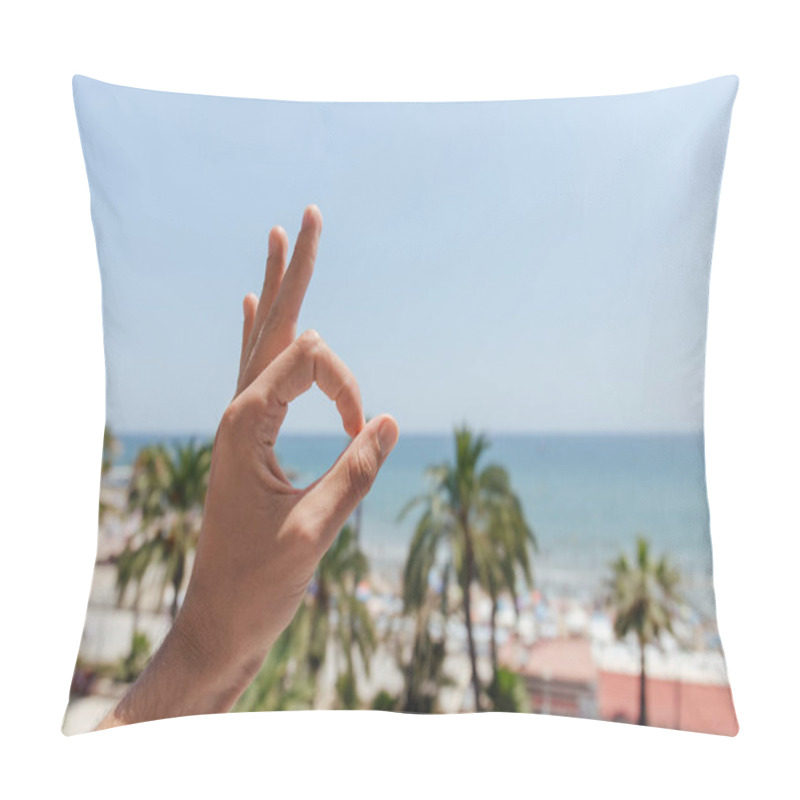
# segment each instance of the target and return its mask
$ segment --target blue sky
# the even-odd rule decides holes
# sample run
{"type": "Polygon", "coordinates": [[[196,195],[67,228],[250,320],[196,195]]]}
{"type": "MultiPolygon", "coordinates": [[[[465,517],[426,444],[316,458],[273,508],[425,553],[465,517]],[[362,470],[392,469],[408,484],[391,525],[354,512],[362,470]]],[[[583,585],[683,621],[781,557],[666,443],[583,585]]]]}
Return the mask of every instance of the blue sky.
{"type": "MultiPolygon", "coordinates": [[[[690,431],[702,428],[702,394],[709,266],[725,143],[737,81],[733,76],[645,94],[586,99],[434,104],[320,104],[222,98],[127,89],[77,76],[74,86],[102,272],[109,423],[119,432],[213,432],[234,388],[240,346],[242,297],[261,288],[269,227],[281,223],[294,241],[306,203],[318,204],[325,220],[316,269],[300,319],[300,329],[315,327],[347,363],[359,380],[367,413],[393,412],[403,432],[448,431],[463,420],[485,431],[690,431]]],[[[334,407],[314,390],[291,406],[286,431],[340,431],[334,407]]]]}

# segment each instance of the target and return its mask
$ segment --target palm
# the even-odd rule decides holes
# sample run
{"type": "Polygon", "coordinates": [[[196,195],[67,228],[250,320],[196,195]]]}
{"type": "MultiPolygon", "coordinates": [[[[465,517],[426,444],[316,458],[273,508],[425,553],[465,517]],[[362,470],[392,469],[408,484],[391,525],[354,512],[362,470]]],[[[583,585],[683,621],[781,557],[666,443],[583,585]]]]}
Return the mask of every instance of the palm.
{"type": "Polygon", "coordinates": [[[536,542],[533,532],[527,524],[519,499],[512,489],[507,471],[501,467],[491,466],[482,471],[481,479],[487,499],[487,524],[483,535],[477,538],[476,551],[476,569],[479,581],[489,595],[491,602],[491,638],[492,684],[490,693],[496,705],[497,698],[499,669],[496,640],[497,635],[496,620],[500,595],[506,591],[510,594],[516,614],[518,608],[517,597],[518,575],[522,576],[525,586],[529,589],[533,587],[531,551],[536,549],[536,542]]]}
{"type": "Polygon", "coordinates": [[[477,463],[489,444],[484,436],[474,436],[466,427],[455,431],[455,462],[432,468],[428,471],[433,483],[430,494],[413,499],[403,511],[401,517],[417,504],[424,506],[414,534],[405,568],[404,583],[404,601],[407,609],[420,609],[427,594],[428,578],[442,552],[461,586],[471,668],[475,709],[481,710],[481,693],[471,615],[471,588],[474,580],[479,579],[493,594],[494,600],[504,587],[515,596],[517,567],[521,568],[526,580],[532,581],[529,547],[536,545],[532,532],[526,524],[520,502],[511,489],[507,472],[501,466],[489,465],[480,470],[477,463]]]}
{"type": "MultiPolygon", "coordinates": [[[[431,594],[426,595],[417,608],[416,621],[410,657],[403,667],[405,686],[403,697],[403,711],[415,713],[435,713],[438,692],[441,687],[449,683],[444,672],[444,663],[447,651],[446,625],[440,625],[440,635],[433,636],[430,629],[433,616],[438,613],[442,621],[446,621],[448,616],[447,569],[443,584],[444,590],[438,599],[431,594]]],[[[398,647],[398,655],[402,649],[398,647]]]]}
{"type": "MultiPolygon", "coordinates": [[[[201,662],[214,689],[189,698],[195,708],[227,709],[262,666],[270,649],[290,648],[292,640],[284,634],[322,558],[369,489],[399,436],[397,424],[389,414],[365,423],[360,392],[354,375],[313,329],[295,338],[299,311],[313,270],[321,224],[319,209],[307,206],[291,262],[286,266],[288,238],[278,227],[271,230],[263,289],[260,297],[246,295],[239,372],[235,395],[222,415],[212,449],[178,454],[174,462],[158,451],[142,464],[131,490],[131,502],[142,513],[143,529],[124,568],[121,583],[136,581],[141,569],[132,552],[149,543],[141,558],[163,564],[166,583],[174,587],[172,610],[175,617],[189,555],[194,551],[192,574],[180,612],[160,652],[201,662]],[[351,442],[326,473],[311,487],[295,489],[281,470],[273,451],[290,403],[315,385],[334,402],[351,442]]],[[[171,660],[155,663],[103,724],[109,726],[143,715],[136,699],[150,696],[160,674],[174,677],[171,660]]],[[[160,713],[186,708],[179,696],[193,695],[192,688],[173,682],[169,696],[159,697],[160,713]]],[[[357,647],[361,626],[354,612],[349,627],[357,647]]]]}
{"type": "Polygon", "coordinates": [[[291,623],[270,653],[261,670],[237,706],[238,710],[261,710],[310,706],[313,702],[318,677],[329,653],[332,639],[337,660],[337,688],[342,706],[351,708],[357,705],[355,686],[355,655],[359,655],[366,672],[376,643],[372,623],[364,603],[357,598],[355,591],[358,581],[368,570],[367,559],[356,543],[354,529],[348,524],[341,530],[333,544],[321,559],[315,574],[313,591],[308,594],[291,623]],[[344,670],[339,669],[338,655],[344,655],[344,670]]]}
{"type": "MultiPolygon", "coordinates": [[[[344,657],[344,670],[340,672],[337,681],[340,702],[345,707],[355,707],[358,701],[355,685],[355,654],[359,655],[365,671],[369,672],[369,663],[375,647],[374,629],[365,605],[356,595],[357,584],[368,569],[367,559],[359,547],[354,526],[348,525],[342,529],[334,543],[320,561],[316,577],[318,602],[312,605],[316,618],[323,622],[326,636],[331,624],[334,602],[336,624],[335,641],[344,657]]],[[[318,649],[316,656],[317,660],[322,652],[318,649]]]]}
{"type": "Polygon", "coordinates": [[[639,644],[641,667],[639,725],[647,724],[645,688],[646,684],[645,649],[648,644],[657,642],[664,631],[672,633],[672,624],[680,598],[678,591],[680,576],[665,556],[656,561],[652,556],[648,541],[641,537],[637,539],[636,559],[633,565],[623,553],[612,565],[613,576],[610,582],[611,600],[616,612],[614,627],[617,637],[623,639],[633,632],[639,644]]]}
{"type": "MultiPolygon", "coordinates": [[[[102,449],[101,476],[101,484],[111,470],[114,458],[119,449],[119,442],[109,427],[106,424],[104,431],[102,449]]],[[[102,484],[101,487],[101,495],[99,505],[99,517],[101,521],[111,508],[104,500],[102,494],[102,484]]]]}
{"type": "Polygon", "coordinates": [[[170,611],[173,619],[177,616],[179,597],[187,571],[187,562],[197,543],[209,474],[211,451],[210,445],[197,446],[193,441],[172,451],[163,446],[152,446],[141,451],[134,466],[128,497],[129,508],[141,515],[141,527],[134,541],[130,542],[118,561],[118,587],[121,599],[128,585],[133,582],[137,587],[137,594],[144,576],[151,565],[158,564],[163,569],[162,599],[167,586],[172,585],[173,595],[170,611]]]}

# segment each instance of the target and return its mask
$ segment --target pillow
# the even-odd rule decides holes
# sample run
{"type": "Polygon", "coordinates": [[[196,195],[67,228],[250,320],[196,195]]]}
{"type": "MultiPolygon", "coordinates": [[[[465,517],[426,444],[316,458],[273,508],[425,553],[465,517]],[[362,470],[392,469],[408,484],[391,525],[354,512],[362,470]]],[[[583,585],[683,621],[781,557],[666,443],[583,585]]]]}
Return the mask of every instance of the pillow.
{"type": "Polygon", "coordinates": [[[70,734],[155,717],[216,711],[352,708],[424,713],[507,711],[562,715],[727,735],[738,730],[716,618],[704,463],[703,390],[709,277],[719,192],[737,77],[631,95],[526,101],[438,103],[307,103],[201,96],[127,88],[76,75],[73,86],[102,280],[107,387],[97,563],[63,730],[70,734]],[[243,672],[244,638],[248,638],[248,670],[215,706],[198,665],[164,653],[184,618],[215,631],[207,653],[243,672]],[[350,500],[339,508],[333,494],[303,521],[273,509],[243,534],[245,516],[257,513],[256,493],[278,474],[286,497],[314,497],[339,464],[350,500]],[[274,334],[284,294],[299,293],[284,341],[243,381],[261,337],[274,334]],[[173,685],[192,686],[196,702],[139,715],[143,693],[169,693],[173,685]],[[261,382],[280,420],[244,428],[244,402],[261,382]],[[307,571],[291,604],[283,605],[284,581],[298,563],[307,571]],[[238,567],[242,584],[215,571],[225,558],[238,567]],[[268,468],[225,443],[229,440],[271,461],[268,468]],[[376,460],[352,449],[370,433],[376,460]],[[263,376],[298,383],[286,396],[263,376]],[[323,390],[298,396],[315,380],[323,390]],[[395,416],[366,421],[383,408],[395,416]]]}

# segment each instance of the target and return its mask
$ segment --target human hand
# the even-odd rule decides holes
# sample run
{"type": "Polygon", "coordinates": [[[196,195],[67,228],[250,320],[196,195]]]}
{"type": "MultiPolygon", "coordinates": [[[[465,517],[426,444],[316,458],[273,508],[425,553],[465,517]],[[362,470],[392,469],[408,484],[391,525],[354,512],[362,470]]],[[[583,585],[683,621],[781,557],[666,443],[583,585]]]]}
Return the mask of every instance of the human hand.
{"type": "Polygon", "coordinates": [[[322,221],[317,208],[307,207],[290,265],[285,267],[288,239],[280,227],[270,232],[266,273],[260,300],[249,294],[245,299],[240,369],[235,397],[224,413],[215,439],[201,534],[184,603],[167,640],[138,682],[144,684],[125,712],[124,700],[109,725],[160,717],[228,710],[258,671],[271,645],[293,618],[321,558],[359,502],[364,498],[398,437],[398,426],[390,415],[381,415],[365,424],[359,388],[354,375],[314,330],[295,338],[298,315],[314,266],[322,221]],[[281,470],[273,449],[290,402],[315,384],[336,403],[344,428],[353,440],[323,477],[305,489],[295,489],[281,470]],[[168,687],[173,699],[158,701],[154,695],[167,693],[168,687]]]}
{"type": "Polygon", "coordinates": [[[321,226],[320,214],[314,206],[307,208],[292,260],[284,275],[287,237],[279,228],[271,232],[267,267],[260,302],[251,294],[245,299],[242,353],[236,397],[225,412],[215,442],[202,530],[185,606],[187,619],[204,618],[198,626],[205,651],[224,654],[247,675],[259,667],[269,646],[292,619],[321,558],[358,503],[365,496],[398,436],[396,421],[386,414],[365,424],[358,384],[349,369],[313,330],[295,339],[297,316],[313,270],[321,226]],[[304,490],[294,489],[280,469],[273,449],[289,403],[316,383],[336,404],[346,432],[354,439],[324,477],[304,490]]]}

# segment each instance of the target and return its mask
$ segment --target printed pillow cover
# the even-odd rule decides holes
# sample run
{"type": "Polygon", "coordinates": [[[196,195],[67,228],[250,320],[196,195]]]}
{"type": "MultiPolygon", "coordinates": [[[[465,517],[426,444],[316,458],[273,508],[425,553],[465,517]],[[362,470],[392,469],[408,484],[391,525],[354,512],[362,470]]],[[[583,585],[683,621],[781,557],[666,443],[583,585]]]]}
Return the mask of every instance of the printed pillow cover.
{"type": "Polygon", "coordinates": [[[96,568],[63,730],[69,733],[185,714],[292,709],[374,709],[418,713],[506,711],[564,715],[727,735],[738,731],[716,619],[704,460],[703,391],[709,276],[722,171],[738,78],[731,76],[639,94],[571,99],[442,103],[316,103],[227,98],[133,89],[75,76],[73,86],[102,282],[107,391],[96,568]]]}

